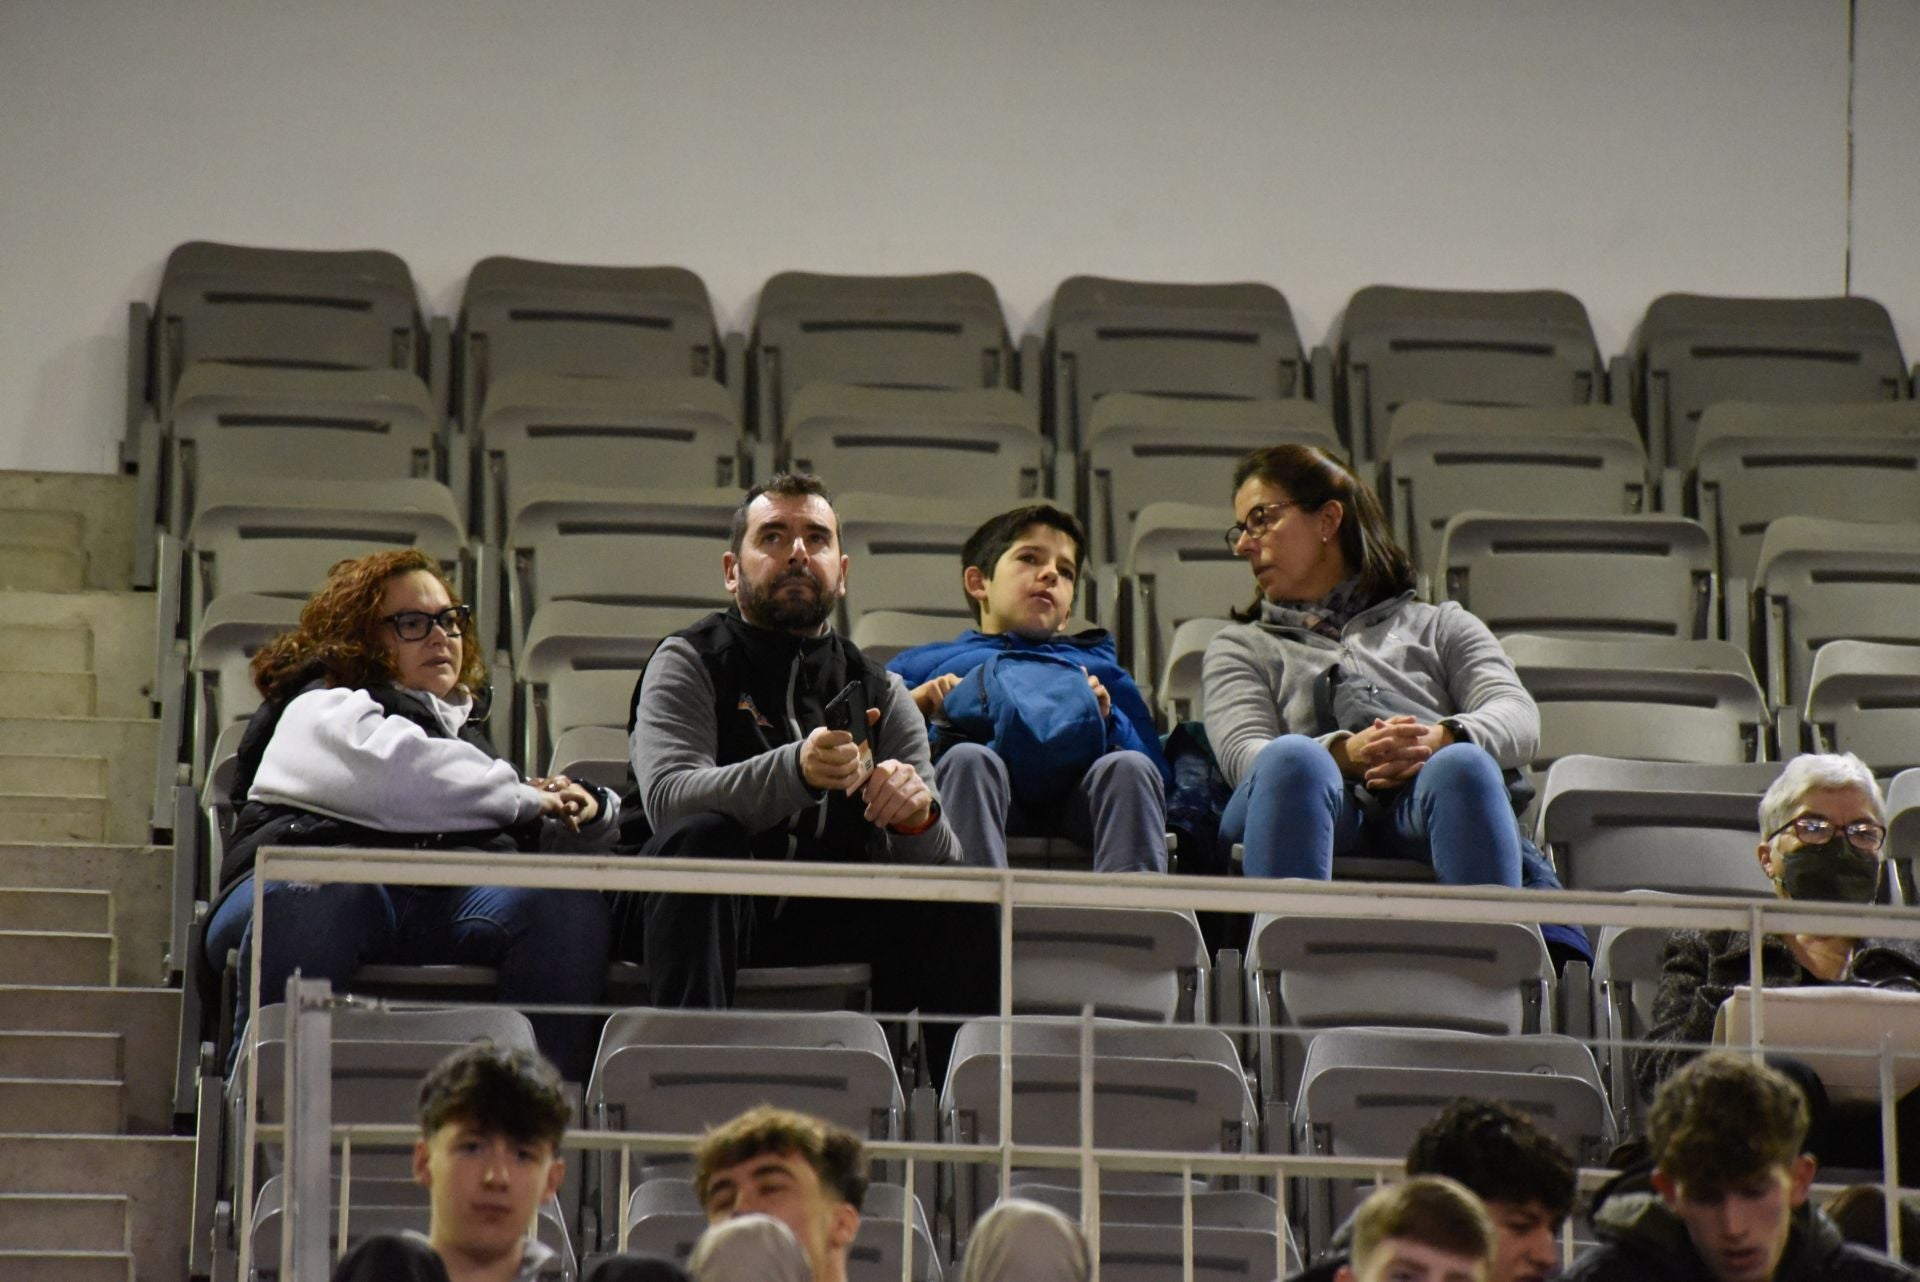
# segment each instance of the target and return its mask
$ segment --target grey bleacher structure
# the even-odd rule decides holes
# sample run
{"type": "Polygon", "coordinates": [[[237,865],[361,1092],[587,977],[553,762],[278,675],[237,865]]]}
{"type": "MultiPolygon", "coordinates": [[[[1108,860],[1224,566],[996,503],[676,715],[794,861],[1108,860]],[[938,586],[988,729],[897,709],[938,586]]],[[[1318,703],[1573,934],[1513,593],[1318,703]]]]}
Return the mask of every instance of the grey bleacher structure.
{"type": "MultiPolygon", "coordinates": [[[[1180,1235],[1183,1214],[1190,1216],[1194,1236],[1195,1276],[1228,1278],[1283,1277],[1298,1271],[1302,1263],[1291,1232],[1283,1239],[1276,1232],[1276,1199],[1254,1189],[1192,1189],[1186,1199],[1150,1193],[1101,1191],[1099,1200],[1101,1277],[1120,1277],[1155,1282],[1181,1266],[1180,1235]]],[[[1011,1196],[1043,1203],[1076,1220],[1081,1217],[1081,1189],[1074,1187],[1018,1180],[1011,1185],[1011,1196]]]]}
{"type": "Polygon", "coordinates": [[[1123,589],[1117,594],[1123,638],[1130,637],[1129,652],[1121,656],[1151,705],[1158,696],[1153,683],[1166,669],[1173,654],[1173,641],[1181,626],[1191,620],[1221,618],[1229,610],[1246,604],[1252,583],[1244,563],[1225,544],[1223,532],[1232,519],[1230,506],[1162,502],[1150,504],[1139,512],[1125,563],[1123,589]]]}
{"type": "Polygon", "coordinates": [[[1009,387],[933,390],[812,383],[793,393],[786,412],[779,459],[781,470],[807,471],[831,479],[836,492],[873,492],[904,496],[918,494],[933,498],[964,494],[1010,507],[1042,496],[1051,470],[1050,447],[1040,432],[1032,404],[1009,387]]]}
{"type": "MultiPolygon", "coordinates": [[[[907,1277],[912,1282],[939,1282],[946,1275],[927,1215],[919,1199],[895,1184],[871,1183],[862,1199],[860,1228],[848,1251],[847,1282],[901,1282],[901,1243],[906,1216],[911,1215],[912,1259],[907,1277]]],[[[659,1176],[635,1187],[629,1200],[625,1218],[626,1250],[659,1254],[684,1266],[707,1221],[690,1181],[659,1176]]]]}
{"type": "MultiPolygon", "coordinates": [[[[557,764],[599,760],[608,742],[606,736],[584,732],[612,730],[619,747],[619,760],[624,763],[629,704],[640,672],[660,640],[674,629],[648,609],[579,601],[548,601],[532,618],[517,671],[520,707],[516,721],[524,738],[520,757],[532,774],[566,773],[557,764]]],[[[589,770],[586,777],[607,784],[598,771],[589,770]]],[[[618,791],[624,782],[624,768],[620,779],[608,784],[618,791]]]]}
{"type": "Polygon", "coordinates": [[[1808,750],[1819,752],[1848,752],[1861,757],[1878,775],[1892,775],[1920,764],[1920,645],[1897,645],[1839,639],[1823,646],[1814,655],[1804,718],[1808,750]]]}
{"type": "Polygon", "coordinates": [[[1754,612],[1758,636],[1763,639],[1768,697],[1776,707],[1799,709],[1805,704],[1815,654],[1830,641],[1844,639],[1920,646],[1920,512],[1913,512],[1914,521],[1865,523],[1786,515],[1767,525],[1755,578],[1754,612]]]}
{"type": "Polygon", "coordinates": [[[1212,964],[1195,915],[1174,910],[1025,907],[1015,911],[1013,1013],[1024,1015],[1076,1015],[1089,1006],[1097,1016],[1163,1022],[1207,1023],[1212,964]]]}
{"type": "Polygon", "coordinates": [[[1160,674],[1152,689],[1157,708],[1170,726],[1187,720],[1204,720],[1203,664],[1207,647],[1220,630],[1232,624],[1227,618],[1191,618],[1180,623],[1174,630],[1160,674]]]}
{"type": "Polygon", "coordinates": [[[834,508],[840,524],[841,546],[850,563],[838,629],[848,634],[870,610],[906,613],[942,620],[949,638],[974,624],[973,611],[962,587],[962,550],[968,537],[987,519],[1006,509],[1006,505],[993,500],[903,498],[888,494],[837,494],[834,508]]]}
{"type": "Polygon", "coordinates": [[[956,634],[957,619],[906,611],[866,610],[853,624],[849,637],[863,655],[883,666],[900,652],[920,645],[950,641],[956,634]]]}

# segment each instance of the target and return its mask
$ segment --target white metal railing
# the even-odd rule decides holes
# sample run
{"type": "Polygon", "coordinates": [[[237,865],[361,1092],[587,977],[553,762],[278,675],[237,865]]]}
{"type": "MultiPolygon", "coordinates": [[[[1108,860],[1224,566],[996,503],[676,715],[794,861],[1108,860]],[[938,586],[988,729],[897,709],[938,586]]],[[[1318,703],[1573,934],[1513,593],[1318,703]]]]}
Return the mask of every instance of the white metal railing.
{"type": "MultiPolygon", "coordinates": [[[[1920,940],[1920,908],[1869,907],[1701,896],[1645,898],[1598,892],[1525,890],[1488,886],[1394,885],[862,864],[838,864],[272,847],[260,851],[255,865],[253,967],[248,977],[251,1010],[260,1009],[261,895],[267,880],[449,886],[486,885],[593,890],[982,903],[998,905],[1000,913],[1000,1014],[1013,1012],[1013,909],[1029,906],[1129,907],[1462,923],[1549,923],[1741,930],[1753,935],[1799,933],[1920,940]]],[[[1083,1173],[1083,1210],[1095,1261],[1098,1253],[1098,1170],[1136,1162],[1189,1167],[1194,1173],[1224,1173],[1254,1165],[1266,1176],[1391,1173],[1398,1162],[1348,1162],[1340,1169],[1313,1165],[1345,1161],[1296,1155],[1173,1155],[1098,1148],[1084,1117],[1079,1146],[1061,1151],[1012,1144],[1011,1025],[1002,1019],[999,1111],[1002,1143],[980,1149],[997,1157],[1003,1191],[1016,1161],[1038,1165],[1077,1165],[1083,1173]]],[[[247,1130],[238,1182],[241,1277],[250,1268],[258,1097],[257,1054],[246,1055],[247,1130]]],[[[1894,1248],[1899,1249],[1891,1053],[1862,1049],[1881,1058],[1883,1189],[1894,1248]]],[[[291,1252],[301,1212],[313,1203],[311,1191],[290,1183],[297,1171],[304,1187],[326,1163],[298,1162],[290,1152],[284,1240],[291,1252]]],[[[1752,1036],[1756,1049],[1766,1045],[1761,950],[1751,950],[1752,1036]]],[[[953,1160],[960,1155],[949,1145],[906,1145],[899,1154],[912,1160],[953,1160]]],[[[1082,1108],[1091,1108],[1091,1060],[1083,1055],[1082,1108]]],[[[1191,1203],[1182,1218],[1191,1278],[1191,1203]]],[[[605,1133],[631,1152],[636,1138],[605,1133]]],[[[322,1173],[318,1204],[324,1220],[326,1192],[322,1173]]],[[[299,1086],[291,1072],[287,1078],[290,1104],[299,1086]]],[[[311,1099],[288,1119],[313,1114],[311,1099]]]]}

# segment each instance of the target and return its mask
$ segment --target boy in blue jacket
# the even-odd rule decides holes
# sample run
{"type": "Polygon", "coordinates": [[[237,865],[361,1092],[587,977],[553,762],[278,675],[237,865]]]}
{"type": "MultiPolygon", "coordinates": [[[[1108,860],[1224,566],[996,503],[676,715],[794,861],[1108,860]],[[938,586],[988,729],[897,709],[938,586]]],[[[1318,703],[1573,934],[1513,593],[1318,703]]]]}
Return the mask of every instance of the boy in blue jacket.
{"type": "Polygon", "coordinates": [[[991,519],[971,535],[963,550],[963,586],[978,624],[951,642],[914,647],[896,656],[887,666],[902,677],[931,729],[942,808],[971,864],[999,868],[1007,866],[1006,835],[1059,834],[1092,847],[1095,871],[1166,871],[1165,790],[1170,777],[1149,709],[1133,680],[1119,663],[1110,633],[1098,629],[1065,635],[1084,558],[1085,532],[1075,516],[1046,503],[1021,507],[991,519]],[[1084,670],[1107,727],[1107,750],[1045,814],[1019,804],[1011,795],[1006,764],[988,745],[952,741],[941,725],[942,702],[962,677],[994,655],[1011,651],[1039,652],[1066,659],[1084,670]]]}

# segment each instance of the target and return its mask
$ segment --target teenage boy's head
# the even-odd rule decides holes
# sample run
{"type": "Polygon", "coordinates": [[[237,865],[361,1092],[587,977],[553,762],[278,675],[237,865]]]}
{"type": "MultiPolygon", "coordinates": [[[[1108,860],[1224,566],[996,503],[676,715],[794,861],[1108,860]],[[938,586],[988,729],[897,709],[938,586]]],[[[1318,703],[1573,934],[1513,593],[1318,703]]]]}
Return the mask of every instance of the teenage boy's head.
{"type": "Polygon", "coordinates": [[[990,519],[970,536],[963,549],[963,586],[981,631],[990,635],[1016,633],[1030,639],[1042,639],[1063,632],[1071,616],[1078,579],[1085,560],[1085,532],[1080,522],[1070,513],[1045,503],[1018,508],[990,519]]]}
{"type": "Polygon", "coordinates": [[[707,1133],[696,1151],[695,1187],[710,1226],[757,1212],[786,1223],[805,1250],[816,1282],[837,1282],[845,1276],[847,1253],[860,1227],[859,1209],[868,1183],[863,1145],[855,1135],[812,1116],[762,1105],[707,1133]]]}
{"type": "Polygon", "coordinates": [[[422,1134],[412,1157],[415,1180],[430,1189],[430,1240],[441,1256],[480,1265],[516,1258],[538,1207],[559,1188],[566,1165],[556,1154],[568,1121],[569,1107],[554,1067],[535,1053],[482,1041],[457,1051],[442,1062],[422,1082],[417,1111],[422,1134]]]}
{"type": "Polygon", "coordinates": [[[1538,1282],[1557,1272],[1561,1257],[1558,1234],[1572,1206],[1576,1190],[1576,1166],[1568,1152],[1523,1115],[1498,1102],[1462,1099],[1452,1104],[1418,1134],[1406,1158],[1407,1175],[1440,1175],[1458,1181],[1482,1200],[1496,1232],[1496,1250],[1491,1273],[1492,1282],[1538,1282]]]}
{"type": "Polygon", "coordinates": [[[1661,1086],[1649,1113],[1649,1137],[1655,1165],[1653,1184],[1665,1202],[1684,1223],[1695,1249],[1717,1282],[1766,1282],[1774,1276],[1787,1244],[1794,1210],[1804,1204],[1815,1170],[1815,1160],[1801,1151],[1809,1120],[1805,1097],[1787,1077],[1743,1055],[1719,1053],[1700,1057],[1683,1066],[1661,1086]]]}
{"type": "Polygon", "coordinates": [[[1441,1176],[1419,1176],[1377,1191],[1364,1202],[1354,1216],[1350,1262],[1335,1275],[1340,1282],[1488,1282],[1495,1251],[1495,1231],[1480,1200],[1460,1183],[1441,1176]]]}

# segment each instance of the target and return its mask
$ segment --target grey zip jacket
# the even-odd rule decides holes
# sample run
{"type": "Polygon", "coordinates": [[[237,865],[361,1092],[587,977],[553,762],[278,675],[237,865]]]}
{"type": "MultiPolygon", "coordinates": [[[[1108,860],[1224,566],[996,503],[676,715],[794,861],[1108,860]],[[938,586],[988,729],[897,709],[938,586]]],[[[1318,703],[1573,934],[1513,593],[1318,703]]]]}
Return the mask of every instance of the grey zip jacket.
{"type": "Polygon", "coordinates": [[[1265,744],[1286,733],[1306,734],[1329,746],[1350,733],[1324,724],[1315,686],[1327,669],[1340,664],[1344,679],[1370,682],[1379,691],[1384,705],[1413,713],[1429,723],[1452,719],[1505,769],[1523,765],[1537,753],[1540,731],[1539,711],[1495,637],[1485,625],[1457,603],[1427,604],[1410,591],[1365,609],[1346,623],[1338,642],[1310,630],[1263,621],[1228,626],[1215,636],[1204,655],[1202,680],[1207,734],[1227,782],[1237,788],[1265,744]]]}

